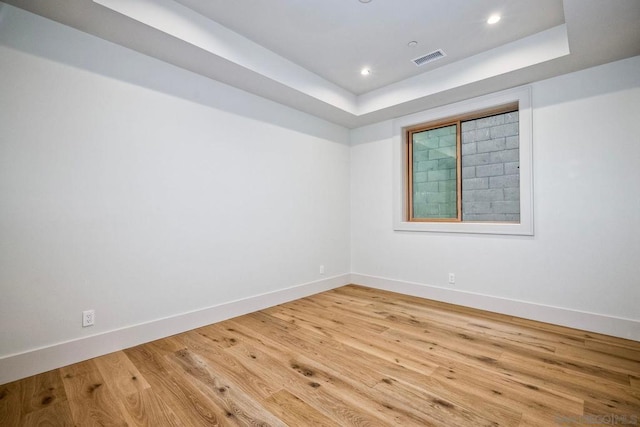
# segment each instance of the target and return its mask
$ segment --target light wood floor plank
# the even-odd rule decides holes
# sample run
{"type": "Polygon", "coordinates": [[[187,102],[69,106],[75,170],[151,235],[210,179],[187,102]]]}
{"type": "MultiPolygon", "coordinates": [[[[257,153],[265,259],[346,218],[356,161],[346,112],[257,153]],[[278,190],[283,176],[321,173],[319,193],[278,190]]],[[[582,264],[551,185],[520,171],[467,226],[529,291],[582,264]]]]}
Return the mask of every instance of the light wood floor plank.
{"type": "Polygon", "coordinates": [[[386,378],[374,387],[390,395],[399,396],[404,400],[410,402],[414,407],[419,408],[422,416],[433,424],[441,426],[449,425],[464,426],[486,425],[517,426],[521,418],[521,413],[491,401],[476,399],[478,398],[465,399],[458,389],[454,391],[438,384],[438,380],[430,378],[422,383],[422,387],[416,387],[415,383],[403,381],[393,378],[386,378]],[[480,400],[482,405],[478,407],[480,400]]]}
{"type": "MultiPolygon", "coordinates": [[[[256,364],[269,359],[269,372],[277,372],[274,382],[279,378],[290,378],[282,386],[313,405],[327,416],[336,420],[336,425],[350,425],[357,420],[360,425],[425,425],[424,420],[410,412],[389,412],[387,401],[374,398],[370,393],[370,387],[344,371],[343,367],[334,363],[329,367],[314,359],[312,355],[308,357],[300,352],[282,345],[276,340],[262,336],[256,340],[256,347],[250,347],[251,362],[256,364]],[[257,345],[264,352],[258,350],[257,345]]],[[[241,317],[237,322],[231,320],[232,329],[239,334],[237,341],[250,342],[255,333],[253,325],[245,325],[245,318],[241,317]]],[[[243,347],[239,345],[228,349],[228,351],[243,352],[243,347]]],[[[341,360],[348,359],[350,355],[346,354],[341,360]]]]}
{"type": "Polygon", "coordinates": [[[620,426],[640,423],[640,343],[612,337],[354,285],[349,285],[156,341],[0,386],[0,426],[72,425],[187,426],[476,426],[546,427],[553,425],[581,425],[600,416],[615,416],[620,426]]]}
{"type": "Polygon", "coordinates": [[[21,383],[21,390],[22,412],[26,414],[46,408],[57,403],[66,401],[67,399],[63,383],[58,370],[53,370],[27,379],[21,383]]]}
{"type": "Polygon", "coordinates": [[[105,385],[104,379],[93,361],[87,361],[60,369],[74,424],[85,426],[126,426],[127,424],[111,392],[105,385]]]}
{"type": "Polygon", "coordinates": [[[605,343],[598,341],[587,339],[585,342],[585,348],[596,351],[600,352],[607,355],[613,355],[626,358],[630,360],[640,360],[640,347],[636,349],[631,348],[628,346],[619,345],[618,343],[609,342],[605,343]]]}
{"type": "MultiPolygon", "coordinates": [[[[488,345],[495,347],[507,347],[513,351],[519,351],[513,347],[521,347],[523,352],[533,349],[552,353],[556,351],[556,346],[564,344],[584,348],[584,340],[571,337],[565,337],[559,338],[558,335],[550,334],[541,331],[525,334],[521,328],[513,328],[506,322],[480,318],[473,322],[469,322],[468,319],[459,315],[449,316],[441,309],[425,307],[418,309],[399,303],[385,303],[378,301],[365,307],[356,308],[352,306],[347,308],[343,305],[334,305],[335,309],[342,310],[359,311],[360,315],[370,317],[372,312],[384,323],[390,320],[421,327],[426,331],[446,334],[455,338],[468,339],[471,335],[476,336],[480,334],[489,340],[488,345]]],[[[417,330],[413,326],[410,330],[417,330]]]]}
{"type": "Polygon", "coordinates": [[[186,379],[182,377],[171,368],[164,358],[164,352],[152,343],[126,350],[127,355],[145,377],[154,392],[165,402],[178,417],[182,421],[187,425],[200,425],[223,426],[232,425],[226,418],[225,412],[203,394],[186,379]]]}
{"type": "Polygon", "coordinates": [[[495,365],[496,370],[511,376],[522,379],[533,385],[547,387],[552,387],[566,394],[575,396],[592,403],[592,407],[598,407],[603,414],[614,408],[631,412],[640,407],[640,389],[637,393],[631,387],[601,378],[582,374],[571,370],[567,370],[557,366],[553,366],[513,355],[504,355],[495,365]]]}
{"type": "Polygon", "coordinates": [[[274,394],[264,401],[265,406],[271,411],[282,419],[287,425],[296,426],[327,427],[335,425],[335,421],[327,417],[305,402],[298,397],[286,390],[282,390],[274,394]]]}
{"type": "Polygon", "coordinates": [[[314,372],[300,370],[306,359],[269,346],[254,347],[247,343],[243,343],[227,350],[241,357],[245,357],[247,365],[256,373],[264,376],[275,384],[280,384],[284,390],[305,401],[308,405],[328,419],[332,420],[331,425],[384,425],[386,424],[361,405],[368,400],[362,397],[362,393],[354,392],[350,386],[345,386],[341,383],[324,382],[318,381],[318,375],[314,372]],[[348,399],[342,398],[348,391],[350,395],[348,399]]]}
{"type": "Polygon", "coordinates": [[[188,349],[184,349],[166,357],[174,365],[178,373],[192,384],[225,412],[227,419],[238,425],[269,425],[275,427],[282,427],[286,425],[274,416],[258,403],[254,398],[243,392],[242,388],[221,375],[213,364],[208,363],[206,359],[188,349]]]}
{"type": "Polygon", "coordinates": [[[97,358],[93,360],[109,388],[117,395],[126,396],[139,392],[150,387],[150,386],[135,366],[123,352],[120,351],[97,358]]]}
{"type": "Polygon", "coordinates": [[[351,378],[356,378],[359,382],[368,386],[374,386],[379,380],[379,374],[372,370],[370,364],[374,359],[367,354],[354,349],[350,351],[347,347],[338,342],[324,339],[316,334],[302,329],[292,330],[288,329],[287,322],[261,313],[255,313],[243,317],[242,322],[257,332],[278,342],[290,351],[299,353],[311,358],[326,366],[335,366],[339,371],[348,372],[351,378]],[[334,362],[338,360],[342,361],[339,365],[334,362]],[[352,357],[345,357],[348,353],[352,357]]]}
{"type": "Polygon", "coordinates": [[[69,405],[69,403],[66,399],[56,403],[29,413],[24,418],[20,424],[0,424],[1,425],[15,425],[36,426],[59,427],[69,427],[75,425],[73,419],[69,405]]]}
{"type": "Polygon", "coordinates": [[[384,361],[397,364],[405,368],[424,374],[432,373],[439,365],[432,363],[420,357],[416,357],[411,353],[403,351],[397,351],[395,347],[395,343],[391,340],[379,335],[364,334],[357,329],[347,327],[336,330],[321,326],[317,322],[318,316],[308,315],[306,313],[296,310],[294,315],[282,309],[272,313],[274,317],[293,323],[310,331],[320,334],[328,339],[332,339],[345,345],[367,353],[384,361]]]}
{"type": "Polygon", "coordinates": [[[149,388],[124,396],[118,396],[122,403],[125,413],[125,417],[131,426],[143,426],[148,427],[161,426],[174,427],[190,425],[179,418],[174,412],[169,405],[165,402],[155,393],[149,388]]]}
{"type": "Polygon", "coordinates": [[[640,372],[640,359],[636,359],[632,356],[606,353],[585,348],[584,349],[570,348],[561,348],[556,351],[557,355],[589,363],[594,363],[609,370],[625,374],[632,375],[640,372]]]}
{"type": "Polygon", "coordinates": [[[23,383],[30,379],[26,379],[10,383],[0,386],[0,426],[16,426],[21,425],[21,421],[26,414],[22,412],[21,388],[23,383]]]}
{"type": "Polygon", "coordinates": [[[186,349],[193,352],[197,357],[205,359],[208,366],[215,366],[215,373],[218,379],[230,384],[237,384],[243,392],[257,397],[263,399],[268,397],[280,390],[280,386],[269,383],[259,376],[255,375],[249,370],[233,355],[225,351],[212,345],[212,340],[202,335],[196,331],[192,331],[180,335],[175,338],[185,345],[186,349]]]}

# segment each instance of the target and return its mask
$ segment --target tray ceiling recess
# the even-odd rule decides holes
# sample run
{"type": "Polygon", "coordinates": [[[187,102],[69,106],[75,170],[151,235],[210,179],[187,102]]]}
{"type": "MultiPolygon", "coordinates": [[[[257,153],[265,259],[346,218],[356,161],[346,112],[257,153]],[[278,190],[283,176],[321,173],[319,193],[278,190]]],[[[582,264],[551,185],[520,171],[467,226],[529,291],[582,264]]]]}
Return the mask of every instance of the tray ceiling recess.
{"type": "Polygon", "coordinates": [[[640,54],[640,0],[485,0],[478,2],[463,0],[403,0],[401,8],[396,0],[323,0],[267,2],[256,0],[66,0],[6,0],[7,3],[208,77],[350,128],[385,120],[640,54]],[[492,25],[486,21],[494,13],[502,18],[492,25]],[[360,74],[363,69],[369,69],[368,75],[360,74]]]}

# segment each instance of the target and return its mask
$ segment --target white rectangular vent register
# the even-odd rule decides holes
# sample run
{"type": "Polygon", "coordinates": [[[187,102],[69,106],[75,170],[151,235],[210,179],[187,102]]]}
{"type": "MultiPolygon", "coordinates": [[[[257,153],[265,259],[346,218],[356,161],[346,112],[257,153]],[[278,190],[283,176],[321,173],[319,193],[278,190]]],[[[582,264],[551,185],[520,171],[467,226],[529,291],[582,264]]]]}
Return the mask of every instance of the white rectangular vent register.
{"type": "Polygon", "coordinates": [[[442,58],[446,55],[442,49],[437,50],[417,58],[413,59],[412,62],[417,66],[422,66],[426,64],[437,60],[442,58]]]}

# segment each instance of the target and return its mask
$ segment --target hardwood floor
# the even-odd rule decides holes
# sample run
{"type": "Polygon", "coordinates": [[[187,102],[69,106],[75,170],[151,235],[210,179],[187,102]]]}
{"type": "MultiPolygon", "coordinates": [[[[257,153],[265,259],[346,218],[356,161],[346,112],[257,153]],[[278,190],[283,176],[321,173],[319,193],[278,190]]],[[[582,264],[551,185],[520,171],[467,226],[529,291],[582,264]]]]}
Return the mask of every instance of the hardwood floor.
{"type": "Polygon", "coordinates": [[[640,343],[352,285],[334,290],[0,386],[0,426],[62,425],[67,426],[119,425],[182,426],[221,425],[322,426],[473,426],[640,425],[640,343]]]}

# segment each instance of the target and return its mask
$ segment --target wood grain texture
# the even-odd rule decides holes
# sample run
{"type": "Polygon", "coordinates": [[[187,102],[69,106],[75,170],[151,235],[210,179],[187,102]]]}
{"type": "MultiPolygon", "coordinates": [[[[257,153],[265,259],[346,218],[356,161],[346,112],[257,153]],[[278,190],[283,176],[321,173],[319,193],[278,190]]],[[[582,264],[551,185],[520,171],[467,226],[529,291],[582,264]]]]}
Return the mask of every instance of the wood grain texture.
{"type": "Polygon", "coordinates": [[[318,411],[316,409],[288,391],[286,390],[281,390],[263,401],[266,408],[284,421],[287,425],[296,426],[308,426],[312,427],[329,426],[335,425],[335,422],[318,411]]]}
{"type": "Polygon", "coordinates": [[[109,389],[105,386],[105,382],[94,361],[90,360],[62,368],[60,371],[72,416],[76,424],[84,426],[123,426],[127,425],[119,409],[114,396],[109,389]]]}
{"type": "Polygon", "coordinates": [[[618,421],[617,426],[640,424],[640,343],[354,285],[350,285],[4,385],[0,385],[0,426],[89,426],[93,425],[138,426],[399,426],[518,426],[587,425],[599,416],[618,421]]]}

